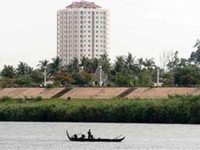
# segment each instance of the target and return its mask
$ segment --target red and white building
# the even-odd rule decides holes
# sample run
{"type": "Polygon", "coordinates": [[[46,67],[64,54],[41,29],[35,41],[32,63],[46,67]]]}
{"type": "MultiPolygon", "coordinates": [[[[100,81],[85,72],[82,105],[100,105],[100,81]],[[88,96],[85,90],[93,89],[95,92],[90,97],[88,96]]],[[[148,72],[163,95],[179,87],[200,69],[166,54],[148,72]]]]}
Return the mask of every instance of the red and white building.
{"type": "Polygon", "coordinates": [[[68,6],[64,9],[59,10],[57,13],[57,55],[62,59],[62,65],[66,65],[70,63],[70,61],[76,57],[80,60],[81,57],[94,58],[98,58],[107,51],[108,54],[108,30],[109,14],[108,10],[104,9],[92,2],[82,1],[78,2],[74,2],[68,6]]]}

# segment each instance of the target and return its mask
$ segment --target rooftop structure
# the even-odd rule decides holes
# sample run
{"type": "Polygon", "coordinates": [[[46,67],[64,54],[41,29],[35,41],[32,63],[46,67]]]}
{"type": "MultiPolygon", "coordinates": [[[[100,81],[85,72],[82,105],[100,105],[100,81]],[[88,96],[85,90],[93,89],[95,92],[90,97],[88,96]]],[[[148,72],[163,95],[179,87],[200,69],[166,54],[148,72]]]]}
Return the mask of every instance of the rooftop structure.
{"type": "Polygon", "coordinates": [[[94,3],[94,2],[81,1],[79,2],[74,2],[66,7],[68,10],[68,8],[75,9],[75,8],[78,9],[82,8],[87,9],[93,9],[102,8],[94,3]]]}

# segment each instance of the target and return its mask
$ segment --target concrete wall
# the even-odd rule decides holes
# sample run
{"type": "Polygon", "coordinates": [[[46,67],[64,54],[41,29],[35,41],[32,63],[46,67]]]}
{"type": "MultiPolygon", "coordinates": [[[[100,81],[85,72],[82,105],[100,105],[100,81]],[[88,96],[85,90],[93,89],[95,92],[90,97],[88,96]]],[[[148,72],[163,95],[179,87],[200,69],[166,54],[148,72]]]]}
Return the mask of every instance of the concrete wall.
{"type": "Polygon", "coordinates": [[[85,99],[91,98],[95,99],[107,99],[117,97],[121,95],[125,96],[123,97],[128,99],[141,98],[164,98],[169,96],[178,95],[200,95],[200,88],[148,88],[137,88],[129,92],[130,88],[122,87],[117,87],[115,88],[76,88],[69,90],[69,91],[64,88],[52,88],[48,89],[42,88],[6,88],[0,89],[0,98],[6,96],[14,98],[35,97],[40,96],[44,98],[51,98],[55,96],[55,95],[59,95],[60,97],[58,98],[66,99],[70,97],[70,98],[85,99]]]}
{"type": "Polygon", "coordinates": [[[14,98],[18,98],[31,97],[35,97],[40,96],[44,98],[50,98],[54,96],[56,94],[64,89],[65,88],[52,88],[48,89],[42,88],[2,88],[4,89],[0,89],[0,98],[1,98],[5,96],[6,96],[14,98]]]}
{"type": "Polygon", "coordinates": [[[180,95],[199,95],[200,93],[200,88],[174,88],[176,87],[172,88],[172,87],[167,88],[163,87],[164,88],[160,87],[162,88],[138,88],[136,89],[128,95],[125,97],[130,99],[137,98],[165,98],[169,96],[180,95]]]}
{"type": "Polygon", "coordinates": [[[76,98],[94,98],[99,99],[108,98],[112,98],[116,97],[121,94],[121,93],[126,91],[129,88],[125,88],[121,87],[123,88],[75,88],[71,90],[62,96],[61,98],[69,98],[67,97],[76,98]]]}

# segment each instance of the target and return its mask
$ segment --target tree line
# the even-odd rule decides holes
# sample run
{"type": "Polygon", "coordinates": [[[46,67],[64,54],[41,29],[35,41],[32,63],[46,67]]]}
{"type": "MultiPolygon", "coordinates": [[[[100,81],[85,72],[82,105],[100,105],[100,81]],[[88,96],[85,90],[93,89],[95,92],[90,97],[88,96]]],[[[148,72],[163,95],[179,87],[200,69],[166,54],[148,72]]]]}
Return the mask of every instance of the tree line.
{"type": "Polygon", "coordinates": [[[61,59],[58,57],[54,58],[53,57],[51,61],[47,60],[42,60],[38,62],[37,68],[31,68],[28,64],[24,62],[20,62],[16,68],[10,65],[4,65],[4,66],[1,72],[0,87],[38,87],[44,86],[44,73],[46,70],[47,78],[47,87],[57,87],[64,86],[62,87],[79,86],[109,86],[113,87],[117,86],[136,87],[134,86],[147,87],[152,87],[156,81],[157,75],[157,70],[160,69],[160,81],[162,84],[162,86],[198,86],[200,83],[200,42],[198,39],[194,47],[197,49],[191,53],[189,58],[182,58],[178,57],[178,51],[170,52],[166,55],[162,56],[161,60],[162,65],[158,66],[155,62],[153,58],[149,59],[145,58],[138,58],[129,52],[127,56],[117,56],[112,64],[107,54],[103,54],[98,60],[97,58],[91,59],[84,57],[82,57],[80,61],[75,57],[68,65],[64,66],[61,65],[61,59]],[[100,78],[102,80],[102,84],[99,83],[100,78]]]}

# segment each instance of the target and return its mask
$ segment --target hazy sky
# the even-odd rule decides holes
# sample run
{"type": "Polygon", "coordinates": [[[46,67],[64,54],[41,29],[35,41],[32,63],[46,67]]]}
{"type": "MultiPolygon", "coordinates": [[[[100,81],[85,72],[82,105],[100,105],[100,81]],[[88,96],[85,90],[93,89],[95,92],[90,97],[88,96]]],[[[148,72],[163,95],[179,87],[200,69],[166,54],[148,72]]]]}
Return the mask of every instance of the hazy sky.
{"type": "MultiPolygon", "coordinates": [[[[185,57],[189,57],[197,38],[200,38],[200,0],[92,0],[95,2],[105,8],[110,9],[110,50],[109,55],[112,60],[118,55],[125,55],[129,52],[138,57],[154,58],[158,63],[160,54],[164,51],[177,50],[179,51],[179,56],[185,57]]],[[[31,66],[35,67],[39,60],[50,59],[56,56],[56,13],[58,9],[62,9],[73,1],[69,0],[0,0],[0,69],[5,64],[13,65],[16,66],[20,60],[26,62],[31,66]]]]}

